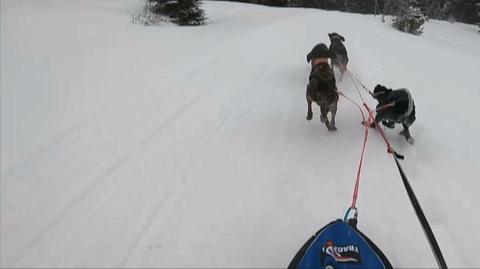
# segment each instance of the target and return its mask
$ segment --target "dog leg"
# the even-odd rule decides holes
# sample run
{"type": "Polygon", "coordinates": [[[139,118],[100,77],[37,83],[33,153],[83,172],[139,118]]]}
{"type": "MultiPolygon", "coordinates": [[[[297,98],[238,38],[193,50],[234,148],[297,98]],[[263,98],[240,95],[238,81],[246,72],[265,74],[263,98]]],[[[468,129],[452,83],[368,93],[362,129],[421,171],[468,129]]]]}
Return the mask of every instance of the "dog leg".
{"type": "Polygon", "coordinates": [[[400,134],[405,136],[406,140],[409,144],[414,144],[415,140],[411,137],[409,130],[409,128],[407,124],[402,123],[402,125],[404,129],[400,134]]]}
{"type": "Polygon", "coordinates": [[[327,109],[326,104],[323,103],[325,102],[319,102],[318,105],[320,106],[321,114],[320,118],[321,122],[326,124],[328,128],[328,126],[329,124],[327,116],[327,111],[328,113],[327,109]]]}
{"type": "Polygon", "coordinates": [[[331,105],[330,110],[331,119],[330,120],[330,126],[329,131],[336,131],[337,129],[335,123],[335,118],[337,109],[337,105],[336,104],[332,104],[334,105],[331,105]]]}
{"type": "Polygon", "coordinates": [[[341,74],[339,80],[339,81],[343,81],[342,80],[344,76],[344,70],[340,69],[341,74]]]}
{"type": "Polygon", "coordinates": [[[405,136],[406,140],[407,139],[410,137],[409,128],[406,124],[402,123],[403,129],[400,133],[400,135],[405,136]]]}
{"type": "Polygon", "coordinates": [[[307,97],[307,114],[306,118],[307,120],[311,120],[313,117],[312,105],[312,101],[307,97]]]}

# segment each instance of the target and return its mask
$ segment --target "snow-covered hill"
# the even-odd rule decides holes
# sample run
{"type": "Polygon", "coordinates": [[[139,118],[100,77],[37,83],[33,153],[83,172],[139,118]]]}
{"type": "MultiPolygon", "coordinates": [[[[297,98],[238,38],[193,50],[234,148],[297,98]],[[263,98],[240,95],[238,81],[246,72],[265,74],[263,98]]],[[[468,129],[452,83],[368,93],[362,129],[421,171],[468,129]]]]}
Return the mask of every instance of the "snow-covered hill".
{"type": "MultiPolygon", "coordinates": [[[[128,11],[137,9],[143,1],[120,0],[116,1],[9,0],[1,2],[1,221],[0,257],[2,267],[285,267],[298,249],[311,234],[329,221],[343,216],[350,202],[363,135],[358,110],[344,99],[340,99],[337,117],[338,132],[329,133],[315,114],[312,122],[306,122],[305,88],[309,71],[304,55],[318,42],[329,43],[327,33],[335,31],[345,36],[350,58],[349,69],[371,89],[379,82],[392,88],[409,87],[417,105],[417,121],[410,130],[417,143],[412,147],[398,135],[399,129],[386,131],[396,149],[407,156],[403,164],[440,244],[450,267],[480,267],[476,254],[479,243],[480,212],[477,207],[480,174],[478,104],[479,99],[480,38],[474,26],[436,21],[427,22],[423,36],[414,36],[396,31],[373,16],[305,9],[285,9],[226,2],[204,2],[209,24],[201,27],[178,27],[171,25],[148,27],[131,24],[128,11]]],[[[372,132],[367,150],[359,198],[359,228],[378,244],[396,267],[436,267],[434,259],[406,195],[394,164],[378,134],[372,132]]],[[[337,84],[343,92],[359,100],[351,80],[344,79],[337,84]]]]}

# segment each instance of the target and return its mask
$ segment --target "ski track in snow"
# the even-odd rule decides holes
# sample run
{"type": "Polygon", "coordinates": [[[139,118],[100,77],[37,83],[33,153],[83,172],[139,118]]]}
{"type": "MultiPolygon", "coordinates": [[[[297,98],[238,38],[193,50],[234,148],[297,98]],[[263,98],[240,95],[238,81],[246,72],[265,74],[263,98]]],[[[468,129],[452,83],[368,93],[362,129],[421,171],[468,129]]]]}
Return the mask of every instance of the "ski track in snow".
{"type": "MultiPolygon", "coordinates": [[[[122,156],[113,162],[113,164],[107,167],[98,177],[94,179],[90,186],[89,186],[74,200],[64,208],[61,212],[58,217],[55,218],[37,233],[36,232],[37,236],[41,238],[43,234],[47,232],[53,228],[68,214],[74,212],[73,210],[74,206],[91,194],[93,190],[97,188],[113,173],[126,161],[130,159],[133,156],[145,146],[163,129],[171,122],[174,120],[184,112],[188,110],[184,109],[188,107],[193,103],[199,99],[201,96],[200,94],[184,106],[176,113],[172,117],[168,119],[164,122],[150,134],[146,137],[140,141],[140,143],[129,150],[122,156]]],[[[33,246],[29,244],[27,249],[33,246]]],[[[26,252],[24,251],[20,251],[21,253],[26,252]]]]}
{"type": "MultiPolygon", "coordinates": [[[[318,107],[314,107],[314,120],[305,122],[306,107],[304,94],[309,68],[304,55],[319,41],[327,42],[327,33],[334,30],[345,35],[350,58],[349,69],[370,88],[379,82],[393,88],[404,87],[413,89],[417,107],[417,120],[411,133],[418,140],[414,147],[406,144],[396,129],[386,131],[396,149],[407,156],[404,166],[450,267],[476,267],[473,250],[480,238],[473,234],[480,223],[480,218],[474,209],[478,157],[471,150],[459,148],[442,132],[435,138],[433,133],[461,122],[457,135],[478,149],[478,141],[471,141],[472,119],[447,117],[456,110],[441,102],[429,102],[431,88],[444,95],[455,85],[458,96],[467,102],[464,111],[476,113],[467,103],[478,98],[478,92],[467,91],[475,82],[479,59],[472,60],[472,54],[480,52],[472,44],[479,39],[470,35],[468,27],[437,22],[427,24],[423,37],[415,37],[398,32],[370,16],[304,9],[279,9],[238,3],[206,2],[205,7],[211,23],[203,27],[179,28],[173,26],[143,27],[129,24],[127,16],[118,11],[134,4],[124,1],[96,5],[52,1],[41,7],[29,2],[2,2],[2,76],[8,79],[2,86],[2,117],[2,137],[1,196],[1,267],[8,267],[226,267],[284,267],[309,235],[344,211],[349,201],[363,133],[357,108],[340,98],[336,134],[329,133],[319,119],[318,107]],[[96,72],[117,83],[107,84],[97,80],[92,94],[80,86],[69,94],[80,99],[65,109],[65,123],[53,131],[46,119],[50,114],[23,117],[13,105],[5,109],[6,100],[21,101],[24,83],[16,80],[16,69],[6,69],[30,50],[49,56],[54,52],[72,61],[69,67],[74,71],[76,56],[57,48],[64,43],[81,53],[97,55],[99,70],[78,72],[82,77],[96,79],[96,72]],[[21,35],[28,23],[18,19],[17,12],[25,12],[25,7],[41,8],[49,19],[38,23],[48,30],[36,49],[14,45],[29,37],[21,35]],[[104,20],[107,26],[98,28],[86,23],[51,48],[48,38],[66,30],[54,22],[63,16],[91,20],[104,20]],[[38,139],[20,147],[4,126],[24,130],[38,131],[38,139]],[[88,48],[75,47],[76,36],[98,38],[113,46],[104,48],[102,43],[84,44],[88,48]],[[406,56],[418,50],[426,53],[415,59],[430,65],[422,69],[406,56]],[[453,41],[448,34],[461,28],[468,43],[453,41]],[[441,61],[447,61],[455,67],[437,81],[430,79],[444,72],[441,61]],[[154,55],[130,56],[142,49],[154,55]],[[341,19],[333,30],[324,23],[341,19]],[[440,113],[445,119],[433,126],[436,114],[440,113]],[[440,60],[429,55],[430,48],[441,55],[440,60]],[[100,68],[109,60],[118,66],[100,68]],[[450,54],[453,45],[463,48],[450,54]],[[125,46],[120,40],[136,41],[125,46]],[[23,125],[11,125],[17,118],[23,125]],[[461,155],[465,162],[454,162],[461,155]],[[39,128],[34,120],[46,125],[39,128]]],[[[433,267],[435,263],[391,160],[385,153],[385,146],[376,133],[372,132],[366,154],[359,197],[360,228],[379,245],[393,264],[399,267],[433,267]]],[[[338,84],[343,93],[357,100],[358,96],[347,74],[338,84]]],[[[64,61],[53,59],[53,70],[68,77],[64,61]]],[[[55,96],[56,85],[38,83],[40,91],[55,96]]]]}
{"type": "MultiPolygon", "coordinates": [[[[163,122],[148,135],[139,141],[139,143],[127,151],[99,174],[85,190],[74,200],[65,207],[58,216],[52,219],[46,226],[36,233],[36,237],[42,238],[44,234],[59,224],[66,215],[76,211],[72,209],[80,202],[93,192],[93,190],[97,188],[122,165],[128,160],[141,152],[141,149],[147,145],[165,128],[172,122],[183,114],[189,111],[192,105],[202,97],[205,93],[200,93],[190,100],[186,99],[187,103],[179,107],[178,110],[174,111],[172,116],[168,118],[163,122]]],[[[180,88],[189,81],[200,75],[202,70],[206,70],[205,67],[210,65],[213,61],[210,61],[203,65],[195,68],[186,75],[181,81],[181,82],[171,88],[180,88]]],[[[34,246],[38,241],[35,239],[19,252],[24,253],[34,246]]],[[[172,94],[174,90],[171,90],[165,94],[166,100],[172,94]]],[[[62,148],[58,151],[67,151],[68,149],[62,148]]],[[[170,194],[169,191],[164,199],[165,201],[170,194]]],[[[156,113],[148,113],[148,115],[142,115],[145,116],[149,116],[156,113]]],[[[86,125],[87,124],[81,124],[77,129],[86,125]]],[[[114,114],[118,111],[110,112],[110,114],[114,114]]],[[[13,258],[15,264],[18,260],[13,258]]],[[[162,204],[161,202],[157,208],[159,208],[162,204]]],[[[157,104],[160,108],[161,103],[157,104]]],[[[145,102],[145,99],[140,101],[145,102]]],[[[49,161],[47,158],[47,164],[49,161]]]]}
{"type": "MultiPolygon", "coordinates": [[[[133,254],[141,240],[144,235],[151,227],[154,221],[157,217],[162,206],[168,198],[172,193],[174,191],[168,191],[169,195],[156,206],[154,211],[150,218],[149,218],[141,232],[135,241],[129,249],[128,254],[123,261],[119,267],[126,267],[127,263],[129,259],[133,254]]],[[[230,113],[223,112],[219,117],[218,124],[212,128],[212,132],[205,136],[198,149],[193,155],[200,155],[216,135],[223,126],[230,116],[230,113]]],[[[191,167],[195,162],[195,160],[191,159],[184,169],[180,184],[176,186],[179,187],[186,183],[188,179],[188,175],[190,171],[191,167]]],[[[245,93],[240,94],[243,96],[247,95],[253,90],[259,81],[263,76],[260,74],[246,90],[245,93]]],[[[243,99],[241,97],[239,102],[237,100],[237,104],[241,103],[243,99]]],[[[181,193],[181,191],[177,189],[174,193],[181,193]]],[[[231,109],[236,107],[234,104],[231,109]]]]}

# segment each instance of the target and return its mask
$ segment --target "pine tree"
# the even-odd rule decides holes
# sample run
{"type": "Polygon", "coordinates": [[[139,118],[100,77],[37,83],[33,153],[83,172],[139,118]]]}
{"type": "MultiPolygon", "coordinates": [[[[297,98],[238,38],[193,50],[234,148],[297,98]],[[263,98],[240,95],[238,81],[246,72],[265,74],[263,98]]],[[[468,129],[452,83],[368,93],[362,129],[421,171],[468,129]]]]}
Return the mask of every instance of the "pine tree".
{"type": "MultiPolygon", "coordinates": [[[[374,13],[376,10],[383,13],[382,21],[385,21],[385,15],[400,16],[405,16],[410,12],[408,7],[417,8],[424,15],[429,18],[441,19],[444,20],[449,19],[453,21],[456,20],[468,23],[480,23],[480,0],[227,0],[237,2],[244,2],[274,6],[302,7],[317,8],[331,10],[336,10],[361,13],[374,13]]],[[[163,1],[161,0],[150,0],[153,1],[163,1]]]]}
{"type": "Polygon", "coordinates": [[[200,25],[204,23],[206,19],[204,11],[200,7],[200,0],[148,0],[153,4],[151,9],[153,13],[160,14],[167,16],[175,23],[181,25],[200,25]]]}
{"type": "Polygon", "coordinates": [[[385,1],[381,0],[345,0],[345,11],[349,12],[362,13],[368,13],[372,14],[376,11],[378,12],[383,6],[385,1]],[[377,5],[377,10],[375,6],[375,5],[377,5]]]}
{"type": "Polygon", "coordinates": [[[385,15],[392,15],[401,16],[405,14],[407,12],[408,8],[408,4],[406,0],[385,0],[385,1],[382,18],[382,22],[385,22],[385,15]]]}
{"type": "Polygon", "coordinates": [[[406,11],[401,11],[400,14],[395,16],[393,20],[393,26],[399,30],[413,34],[418,35],[423,32],[423,25],[428,19],[422,12],[420,9],[421,8],[409,6],[406,11]]]}
{"type": "Polygon", "coordinates": [[[270,6],[282,7],[286,7],[290,6],[290,0],[261,0],[260,3],[260,4],[270,6]]]}
{"type": "MultiPolygon", "coordinates": [[[[477,25],[480,29],[480,3],[478,3],[476,4],[477,12],[477,22],[478,20],[477,25]]],[[[479,28],[479,32],[480,34],[480,30],[479,28]]]]}
{"type": "Polygon", "coordinates": [[[174,22],[180,25],[200,25],[204,23],[206,19],[204,12],[199,6],[201,2],[198,0],[178,0],[178,6],[176,15],[173,19],[174,22]]]}
{"type": "Polygon", "coordinates": [[[441,19],[445,19],[449,16],[446,15],[446,0],[428,0],[430,1],[426,1],[426,3],[425,7],[426,13],[430,18],[441,19]]]}

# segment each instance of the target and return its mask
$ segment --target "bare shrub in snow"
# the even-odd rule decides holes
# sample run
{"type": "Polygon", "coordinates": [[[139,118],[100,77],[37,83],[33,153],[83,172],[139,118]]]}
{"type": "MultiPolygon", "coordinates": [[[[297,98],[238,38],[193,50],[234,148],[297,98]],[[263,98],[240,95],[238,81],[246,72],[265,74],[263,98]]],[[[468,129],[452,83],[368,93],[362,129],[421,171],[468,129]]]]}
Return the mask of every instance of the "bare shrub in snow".
{"type": "Polygon", "coordinates": [[[145,25],[146,26],[158,24],[162,22],[168,21],[167,18],[159,14],[152,12],[152,8],[153,10],[155,4],[148,0],[146,0],[145,3],[144,7],[140,10],[132,14],[132,23],[145,25]]]}

